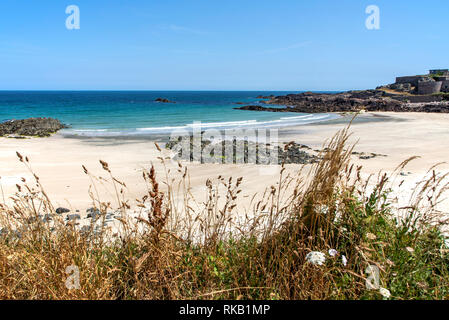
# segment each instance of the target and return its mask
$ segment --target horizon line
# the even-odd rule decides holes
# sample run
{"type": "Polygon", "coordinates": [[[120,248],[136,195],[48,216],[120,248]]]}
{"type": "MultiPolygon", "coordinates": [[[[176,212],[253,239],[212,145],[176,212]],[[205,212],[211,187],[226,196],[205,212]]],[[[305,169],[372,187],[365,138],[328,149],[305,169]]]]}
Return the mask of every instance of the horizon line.
{"type": "Polygon", "coordinates": [[[268,89],[259,90],[253,89],[252,90],[246,89],[235,90],[227,89],[188,89],[159,89],[161,90],[155,89],[0,89],[0,92],[28,92],[33,91],[46,92],[62,92],[66,91],[89,92],[108,92],[106,91],[115,92],[159,92],[163,91],[168,92],[339,92],[353,90],[368,90],[366,89],[349,89],[335,90],[337,89],[329,90],[322,89],[316,90],[299,90],[293,89],[289,90],[285,89],[280,90],[272,89],[268,90],[268,89]]]}

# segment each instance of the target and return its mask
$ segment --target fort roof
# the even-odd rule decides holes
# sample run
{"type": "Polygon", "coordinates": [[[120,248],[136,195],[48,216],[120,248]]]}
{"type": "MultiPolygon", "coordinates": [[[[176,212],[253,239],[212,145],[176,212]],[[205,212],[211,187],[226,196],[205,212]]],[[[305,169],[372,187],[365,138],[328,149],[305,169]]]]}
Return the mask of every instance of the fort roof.
{"type": "Polygon", "coordinates": [[[447,73],[449,73],[449,69],[432,69],[434,70],[430,70],[429,73],[432,74],[447,73]]]}

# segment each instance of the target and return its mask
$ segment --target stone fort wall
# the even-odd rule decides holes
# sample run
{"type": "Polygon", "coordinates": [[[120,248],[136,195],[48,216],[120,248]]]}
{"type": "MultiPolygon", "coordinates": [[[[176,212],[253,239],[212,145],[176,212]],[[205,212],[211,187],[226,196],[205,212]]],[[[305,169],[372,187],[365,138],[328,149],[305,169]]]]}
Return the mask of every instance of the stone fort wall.
{"type": "Polygon", "coordinates": [[[428,94],[432,94],[441,92],[441,90],[443,82],[439,81],[433,81],[429,82],[419,82],[418,87],[418,94],[422,94],[423,95],[428,94]]]}
{"type": "Polygon", "coordinates": [[[419,81],[427,77],[419,76],[405,76],[403,77],[397,77],[396,79],[396,83],[402,84],[403,83],[409,83],[413,86],[417,87],[419,81]]]}
{"type": "Polygon", "coordinates": [[[445,80],[447,81],[443,81],[442,84],[441,91],[444,92],[448,92],[449,94],[449,80],[445,80]]]}

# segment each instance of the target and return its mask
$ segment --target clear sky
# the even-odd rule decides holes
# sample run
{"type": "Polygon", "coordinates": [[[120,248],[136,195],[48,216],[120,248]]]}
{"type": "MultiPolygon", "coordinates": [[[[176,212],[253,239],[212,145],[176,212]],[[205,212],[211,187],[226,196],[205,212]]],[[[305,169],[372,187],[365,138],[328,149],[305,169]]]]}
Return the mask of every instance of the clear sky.
{"type": "Polygon", "coordinates": [[[338,90],[371,88],[394,81],[394,76],[424,73],[431,68],[449,68],[449,0],[374,0],[370,1],[348,0],[159,0],[45,0],[41,1],[17,0],[0,0],[0,90],[133,90],[338,90]],[[377,5],[380,9],[380,30],[368,30],[365,26],[366,15],[365,10],[368,5],[377,5]],[[66,29],[66,6],[74,4],[80,8],[80,30],[66,29]]]}

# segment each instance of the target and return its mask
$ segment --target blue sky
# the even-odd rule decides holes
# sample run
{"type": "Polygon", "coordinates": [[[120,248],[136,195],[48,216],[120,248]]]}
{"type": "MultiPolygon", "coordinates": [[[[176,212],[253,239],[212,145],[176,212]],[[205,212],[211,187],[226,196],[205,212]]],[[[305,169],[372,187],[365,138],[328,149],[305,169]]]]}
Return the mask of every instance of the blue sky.
{"type": "Polygon", "coordinates": [[[445,0],[381,0],[364,1],[346,0],[270,0],[183,1],[171,0],[50,0],[40,1],[18,0],[1,0],[0,5],[0,90],[243,90],[339,90],[373,88],[380,84],[391,83],[396,75],[423,73],[432,68],[449,68],[449,1],[445,0]],[[372,3],[380,8],[380,30],[367,30],[365,8],[372,3]],[[73,4],[80,8],[80,30],[66,30],[66,7],[73,4]]]}

